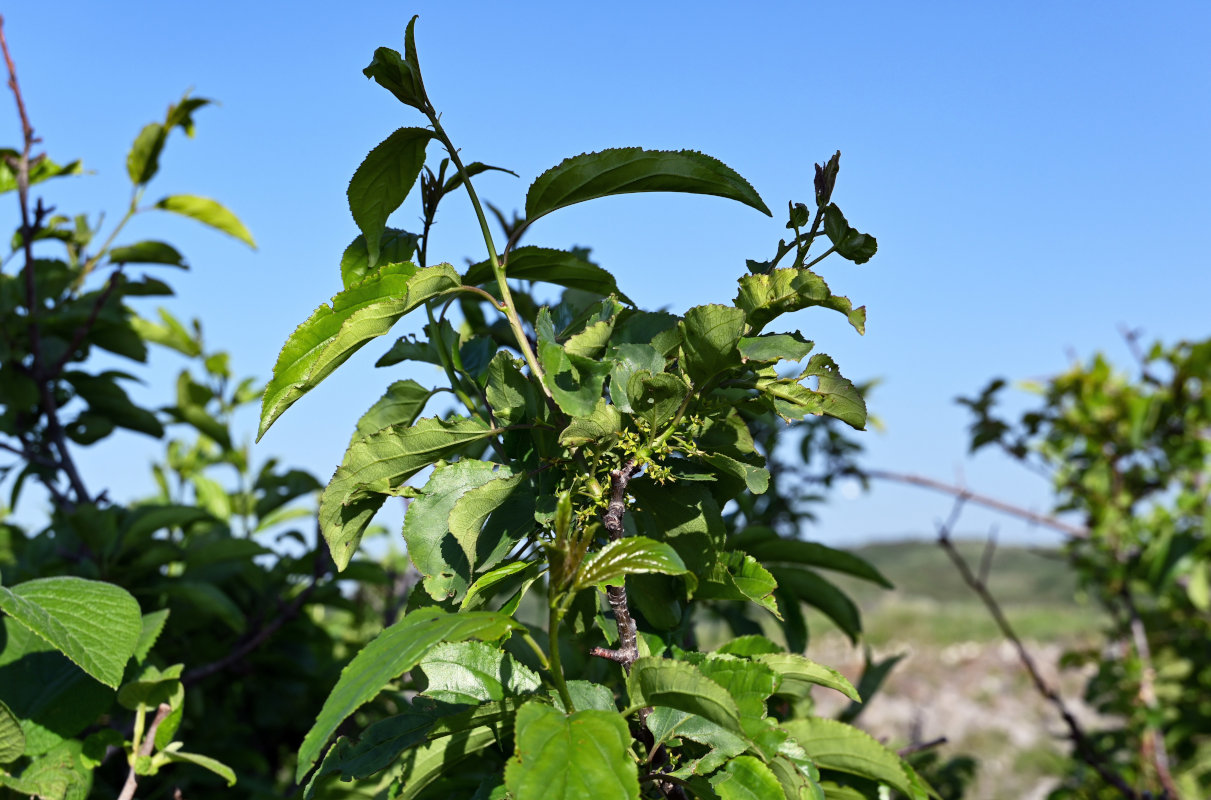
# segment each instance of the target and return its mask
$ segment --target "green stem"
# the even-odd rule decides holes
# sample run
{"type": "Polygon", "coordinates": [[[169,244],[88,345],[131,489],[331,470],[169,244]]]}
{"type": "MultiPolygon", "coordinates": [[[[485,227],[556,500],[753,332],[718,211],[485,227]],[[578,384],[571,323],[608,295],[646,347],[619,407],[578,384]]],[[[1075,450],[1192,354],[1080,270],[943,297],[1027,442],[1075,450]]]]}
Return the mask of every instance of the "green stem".
{"type": "Polygon", "coordinates": [[[456,149],[444,130],[436,113],[430,106],[426,111],[438,139],[442,142],[462,177],[465,186],[480,225],[482,235],[488,251],[489,260],[500,291],[504,312],[517,342],[519,348],[534,378],[547,396],[552,396],[543,379],[543,373],[537,358],[530,345],[520,318],[517,313],[506,278],[505,270],[498,257],[487,219],[475,189],[456,149]]]}
{"type": "Polygon", "coordinates": [[[522,638],[535,654],[539,661],[541,668],[550,672],[550,666],[546,654],[530,634],[527,632],[522,634],[522,638]]]}
{"type": "Polygon", "coordinates": [[[576,711],[564,678],[559,647],[559,631],[562,621],[563,611],[557,607],[552,596],[549,614],[549,623],[548,627],[550,655],[549,660],[551,677],[564,704],[566,713],[570,714],[576,711]]]}
{"type": "Polygon", "coordinates": [[[117,237],[124,227],[139,211],[137,205],[142,193],[136,189],[127,212],[109,235],[97,253],[85,262],[73,283],[73,290],[77,290],[82,286],[84,281],[108,251],[117,237]]]}

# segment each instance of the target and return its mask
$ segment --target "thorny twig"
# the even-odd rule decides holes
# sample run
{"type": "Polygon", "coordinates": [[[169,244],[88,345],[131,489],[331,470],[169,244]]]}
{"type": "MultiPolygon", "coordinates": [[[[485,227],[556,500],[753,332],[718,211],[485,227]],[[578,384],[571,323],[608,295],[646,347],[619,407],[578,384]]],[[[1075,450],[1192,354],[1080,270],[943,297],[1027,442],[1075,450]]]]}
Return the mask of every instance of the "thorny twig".
{"type": "Polygon", "coordinates": [[[1060,694],[1043,677],[1033,657],[1017,634],[985,582],[973,572],[952,541],[951,534],[965,503],[969,498],[958,495],[948,521],[938,526],[938,542],[955,566],[965,583],[979,596],[1004,637],[1010,642],[1039,694],[1058,711],[1069,732],[1070,737],[1080,758],[1097,772],[1100,777],[1129,800],[1141,800],[1141,795],[1131,788],[1124,778],[1110,767],[1101,755],[1060,694]]]}

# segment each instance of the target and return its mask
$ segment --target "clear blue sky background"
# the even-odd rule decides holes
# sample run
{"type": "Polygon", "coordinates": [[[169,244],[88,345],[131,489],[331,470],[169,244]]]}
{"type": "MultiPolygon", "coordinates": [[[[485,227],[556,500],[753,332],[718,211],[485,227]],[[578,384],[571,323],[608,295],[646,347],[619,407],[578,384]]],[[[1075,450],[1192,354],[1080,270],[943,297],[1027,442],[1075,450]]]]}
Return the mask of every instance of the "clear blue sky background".
{"type": "MultiPolygon", "coordinates": [[[[520,208],[530,179],[571,154],[614,146],[698,149],[720,158],[749,179],[778,216],[773,220],[726,200],[691,196],[631,195],[564,210],[535,227],[528,243],[560,247],[587,245],[637,303],[674,308],[731,300],[746,258],[768,258],[781,234],[786,200],[810,201],[812,164],[843,151],[837,201],[854,225],[879,237],[880,253],[864,267],[829,259],[820,269],[835,290],[868,307],[868,335],[860,338],[836,315],[816,310],[791,320],[855,380],[882,380],[869,402],[887,430],[863,435],[870,465],[931,475],[1043,510],[1049,504],[1045,484],[995,456],[966,457],[966,415],[952,398],[977,391],[990,377],[1042,378],[1101,348],[1127,366],[1120,325],[1169,341],[1208,336],[1211,142],[1211,6],[1204,2],[928,3],[621,3],[314,3],[25,2],[3,9],[29,112],[52,158],[82,158],[97,175],[44,185],[44,195],[62,211],[120,211],[127,197],[123,158],[136,132],[190,87],[223,105],[199,112],[197,139],[173,136],[148,199],[179,192],[215,196],[241,216],[258,240],[258,252],[181,220],[149,217],[130,233],[178,243],[194,269],[168,276],[180,295],[167,304],[180,318],[201,317],[212,348],[231,349],[238,372],[267,378],[285,336],[339,288],[339,256],[356,232],[345,201],[347,181],[365,153],[397,127],[422,121],[359,73],[377,45],[401,49],[405,24],[418,13],[417,43],[427,86],[464,158],[509,167],[523,176],[487,175],[478,181],[480,193],[505,209],[520,208]]],[[[392,337],[365,351],[281,418],[254,452],[308,467],[326,479],[339,461],[356,417],[398,373],[371,367],[392,337]]],[[[836,497],[808,536],[841,545],[931,528],[950,502],[919,490],[883,485],[858,498],[836,497]]],[[[133,436],[87,451],[84,469],[109,480],[119,500],[149,487],[145,464],[159,445],[133,436]]],[[[429,258],[458,264],[483,252],[464,199],[455,198],[441,216],[429,258]]],[[[144,398],[162,397],[181,364],[159,352],[144,398]]],[[[8,97],[0,103],[5,142],[18,141],[16,114],[8,97]]],[[[1002,537],[1055,541],[1012,521],[1002,523],[1002,537]]],[[[415,195],[392,221],[415,228],[415,195]]],[[[963,529],[982,530],[991,518],[970,512],[963,529]]],[[[3,213],[15,225],[15,201],[3,213]]]]}

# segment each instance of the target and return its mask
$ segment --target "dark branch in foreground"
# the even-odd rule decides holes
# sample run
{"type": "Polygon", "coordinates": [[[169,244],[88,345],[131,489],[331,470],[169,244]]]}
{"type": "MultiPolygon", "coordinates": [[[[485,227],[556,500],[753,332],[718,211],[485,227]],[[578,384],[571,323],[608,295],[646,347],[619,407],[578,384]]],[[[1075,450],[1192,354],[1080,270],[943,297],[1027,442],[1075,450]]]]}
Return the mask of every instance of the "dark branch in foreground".
{"type": "MultiPolygon", "coordinates": [[[[607,599],[617,622],[619,641],[618,649],[595,647],[590,654],[617,662],[629,673],[631,666],[638,657],[637,628],[630,614],[625,585],[607,585],[606,590],[607,599]]],[[[623,518],[626,508],[625,498],[627,486],[638,470],[633,460],[629,460],[620,468],[611,472],[611,498],[602,519],[612,541],[620,539],[623,534],[623,518]]]]}
{"type": "Polygon", "coordinates": [[[1031,654],[1017,634],[985,582],[975,574],[955,546],[950,537],[964,504],[969,498],[959,495],[956,500],[949,519],[938,527],[938,542],[955,566],[965,583],[979,596],[1006,640],[1010,642],[1039,694],[1057,710],[1069,731],[1069,735],[1081,760],[1093,768],[1105,782],[1115,788],[1126,800],[1141,800],[1140,796],[1122,776],[1108,766],[1058,691],[1046,682],[1031,654]]]}

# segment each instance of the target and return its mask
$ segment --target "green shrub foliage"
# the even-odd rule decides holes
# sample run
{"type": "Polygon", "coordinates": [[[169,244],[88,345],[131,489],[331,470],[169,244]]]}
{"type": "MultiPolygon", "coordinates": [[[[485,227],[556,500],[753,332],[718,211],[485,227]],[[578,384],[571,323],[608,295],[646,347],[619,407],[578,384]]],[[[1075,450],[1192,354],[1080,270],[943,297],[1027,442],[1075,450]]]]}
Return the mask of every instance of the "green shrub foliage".
{"type": "Polygon", "coordinates": [[[749,183],[727,165],[700,152],[620,148],[570,157],[532,181],[521,217],[506,221],[499,247],[473,182],[490,165],[464,162],[426,92],[415,48],[413,19],[401,53],[380,47],[364,73],[422,116],[427,127],[401,127],[370,152],[349,183],[348,198],[360,234],[341,257],[338,292],[288,336],[263,397],[260,433],[356,352],[409,314],[425,314],[425,338],[402,337],[378,361],[382,367],[415,360],[440,366],[447,383],[434,388],[399,379],[351,426],[353,440],[320,501],[319,524],[337,570],[352,565],[376,512],[393,496],[407,499],[402,538],[419,576],[403,614],[350,659],[301,744],[295,775],[309,797],[345,791],[388,797],[598,798],[602,797],[805,798],[880,796],[890,789],[918,799],[932,792],[897,754],[848,724],[812,715],[813,686],[859,696],[842,675],[801,655],[807,637],[802,604],[828,608],[852,636],[858,633],[849,602],[818,570],[840,572],[886,585],[878,571],[851,555],[785,535],[794,505],[759,501],[771,488],[772,430],[824,415],[861,431],[868,420],[862,393],[800,332],[770,330],[785,314],[815,306],[842,314],[861,334],[866,310],[833,293],[813,268],[830,253],[860,264],[875,254],[876,239],[851,227],[832,199],[840,154],[816,167],[813,204],[788,203],[787,234],[768,261],[749,261],[730,302],[697,306],[678,314],[639,309],[587,252],[519,244],[541,218],[573,204],[630,192],[690,192],[731,199],[768,216],[769,209],[749,183]],[[443,198],[466,192],[480,225],[487,257],[464,270],[429,260],[428,233],[443,198]],[[419,182],[423,222],[420,234],[387,227],[387,220],[419,182]],[[699,648],[700,621],[723,618],[738,636],[711,652],[699,648]],[[558,302],[541,303],[532,284],[557,286],[558,302]],[[780,627],[786,647],[761,634],[780,627]]]}
{"type": "Polygon", "coordinates": [[[977,397],[961,401],[975,412],[972,449],[996,443],[1016,458],[1041,469],[1053,478],[1060,510],[1080,514],[1088,531],[1069,540],[1066,552],[1088,595],[1108,610],[1109,627],[1100,646],[1066,655],[1068,664],[1094,666],[1085,698],[1109,720],[1074,747],[1071,776],[1053,796],[1063,798],[1144,797],[1206,797],[1211,791],[1211,708],[1206,700],[1211,682],[1211,406],[1211,344],[1211,340],[1137,350],[1138,373],[1134,378],[1118,371],[1101,355],[1037,387],[1043,402],[1013,425],[994,414],[996,399],[1005,381],[994,381],[977,397]]]}

